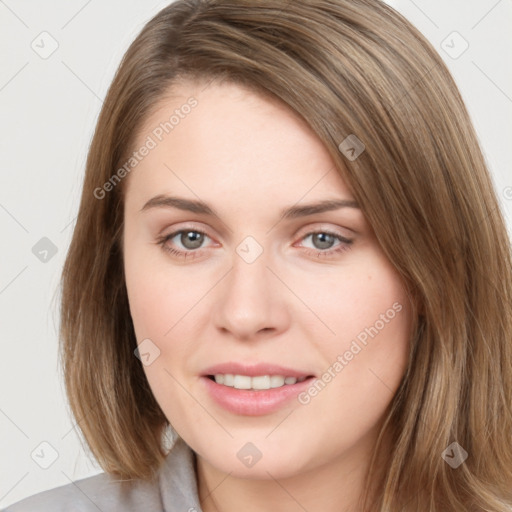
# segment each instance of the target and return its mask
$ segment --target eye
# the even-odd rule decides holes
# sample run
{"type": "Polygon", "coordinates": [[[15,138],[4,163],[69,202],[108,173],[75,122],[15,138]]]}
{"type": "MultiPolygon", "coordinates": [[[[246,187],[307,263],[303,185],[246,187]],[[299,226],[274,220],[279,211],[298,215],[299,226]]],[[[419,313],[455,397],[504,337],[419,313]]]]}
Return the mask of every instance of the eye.
{"type": "MultiPolygon", "coordinates": [[[[157,239],[157,243],[162,246],[162,249],[169,253],[182,258],[193,258],[201,253],[201,248],[206,238],[211,238],[204,232],[197,229],[182,229],[157,239]],[[183,249],[174,247],[180,243],[183,249]],[[172,241],[172,245],[168,244],[172,241]]],[[[328,256],[348,250],[354,241],[332,232],[324,230],[311,232],[301,238],[301,242],[311,237],[314,247],[313,249],[305,247],[306,251],[318,257],[328,256]],[[338,240],[338,245],[332,245],[338,240]]]]}
{"type": "Polygon", "coordinates": [[[309,238],[311,238],[314,248],[310,249],[317,257],[330,256],[330,255],[348,250],[353,242],[353,240],[348,239],[336,233],[323,230],[309,233],[301,239],[303,241],[309,238]],[[338,240],[340,244],[332,246],[336,240],[338,240]]]}
{"type": "MultiPolygon", "coordinates": [[[[205,238],[210,238],[203,231],[196,229],[183,229],[160,238],[157,242],[166,251],[174,255],[185,258],[190,257],[188,256],[194,257],[203,243],[205,238]],[[176,238],[185,250],[176,249],[169,245],[168,242],[176,238]]],[[[176,246],[176,241],[172,243],[176,246]]]]}

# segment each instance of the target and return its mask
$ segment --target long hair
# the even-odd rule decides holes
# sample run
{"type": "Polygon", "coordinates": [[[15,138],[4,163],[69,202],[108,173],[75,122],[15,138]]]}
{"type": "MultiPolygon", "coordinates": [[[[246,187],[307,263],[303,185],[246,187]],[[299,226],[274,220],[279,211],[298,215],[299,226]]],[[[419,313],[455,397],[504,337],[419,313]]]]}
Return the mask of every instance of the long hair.
{"type": "MultiPolygon", "coordinates": [[[[412,511],[417,512],[473,511],[504,512],[512,505],[512,263],[510,242],[489,173],[467,110],[447,67],[425,37],[397,12],[379,0],[177,0],[149,21],[124,55],[102,107],[88,155],[79,212],[62,276],[61,323],[61,357],[69,403],[87,444],[104,470],[123,478],[154,478],[167,453],[163,441],[169,423],[153,396],[139,360],[133,354],[137,346],[124,281],[122,248],[124,179],[118,171],[133,150],[134,137],[157,104],[180,79],[228,81],[278,99],[302,117],[322,141],[378,238],[379,244],[418,302],[414,307],[414,330],[408,367],[386,417],[375,451],[388,451],[388,463],[370,510],[380,512],[412,511]],[[358,156],[346,151],[347,141],[358,143],[358,156]],[[458,467],[448,461],[465,453],[467,457],[458,467]],[[392,445],[381,446],[384,432],[391,435],[392,445]]],[[[376,469],[376,454],[371,462],[367,482],[371,482],[376,469]]]]}

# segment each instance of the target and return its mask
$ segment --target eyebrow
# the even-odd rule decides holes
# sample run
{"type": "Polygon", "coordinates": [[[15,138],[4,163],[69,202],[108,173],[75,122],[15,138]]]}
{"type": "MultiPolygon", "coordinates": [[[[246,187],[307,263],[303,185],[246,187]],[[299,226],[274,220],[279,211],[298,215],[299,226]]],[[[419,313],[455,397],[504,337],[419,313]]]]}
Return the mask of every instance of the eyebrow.
{"type": "MultiPolygon", "coordinates": [[[[175,208],[194,213],[219,217],[218,213],[210,206],[206,202],[165,195],[157,195],[146,202],[140,211],[146,211],[153,208],[175,208]]],[[[282,210],[280,219],[293,219],[348,207],[356,209],[360,208],[356,201],[345,199],[330,199],[298,206],[292,206],[282,210]]]]}

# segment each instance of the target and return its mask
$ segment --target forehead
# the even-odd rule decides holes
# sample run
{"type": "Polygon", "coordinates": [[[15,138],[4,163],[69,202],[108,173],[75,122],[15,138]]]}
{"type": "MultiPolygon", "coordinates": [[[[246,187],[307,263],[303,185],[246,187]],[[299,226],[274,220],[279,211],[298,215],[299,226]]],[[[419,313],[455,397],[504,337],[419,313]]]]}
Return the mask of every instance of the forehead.
{"type": "Polygon", "coordinates": [[[129,176],[126,201],[134,196],[138,203],[153,194],[180,192],[200,197],[216,198],[226,202],[235,195],[247,204],[263,200],[268,203],[274,200],[288,204],[297,202],[305,195],[312,200],[318,197],[351,197],[348,189],[339,175],[327,150],[306,122],[296,113],[277,99],[263,96],[242,86],[230,83],[201,84],[194,82],[183,82],[174,86],[155,106],[138,133],[134,147],[136,151],[145,147],[150,147],[129,176]]]}

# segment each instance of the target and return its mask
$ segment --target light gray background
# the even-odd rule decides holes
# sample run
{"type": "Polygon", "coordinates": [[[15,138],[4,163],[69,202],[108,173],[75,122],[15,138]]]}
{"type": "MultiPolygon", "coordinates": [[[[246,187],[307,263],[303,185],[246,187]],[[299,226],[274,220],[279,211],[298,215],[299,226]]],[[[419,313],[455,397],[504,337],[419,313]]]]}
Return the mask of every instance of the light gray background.
{"type": "MultiPolygon", "coordinates": [[[[1,157],[0,220],[2,246],[0,272],[1,347],[0,376],[0,509],[31,494],[98,473],[100,468],[81,445],[69,413],[57,368],[58,282],[74,224],[80,193],[86,154],[103,98],[123,53],[145,23],[169,2],[134,1],[56,0],[51,2],[0,0],[0,44],[2,49],[0,72],[0,153],[1,157]],[[31,250],[45,236],[56,246],[57,253],[37,256],[31,250]],[[49,57],[41,53],[51,50],[53,43],[59,46],[49,57]]],[[[512,70],[510,61],[512,14],[512,0],[388,0],[427,36],[445,60],[460,88],[476,127],[510,231],[512,206],[512,121],[512,70]],[[455,31],[467,41],[469,48],[455,59],[463,43],[455,31]]]]}

